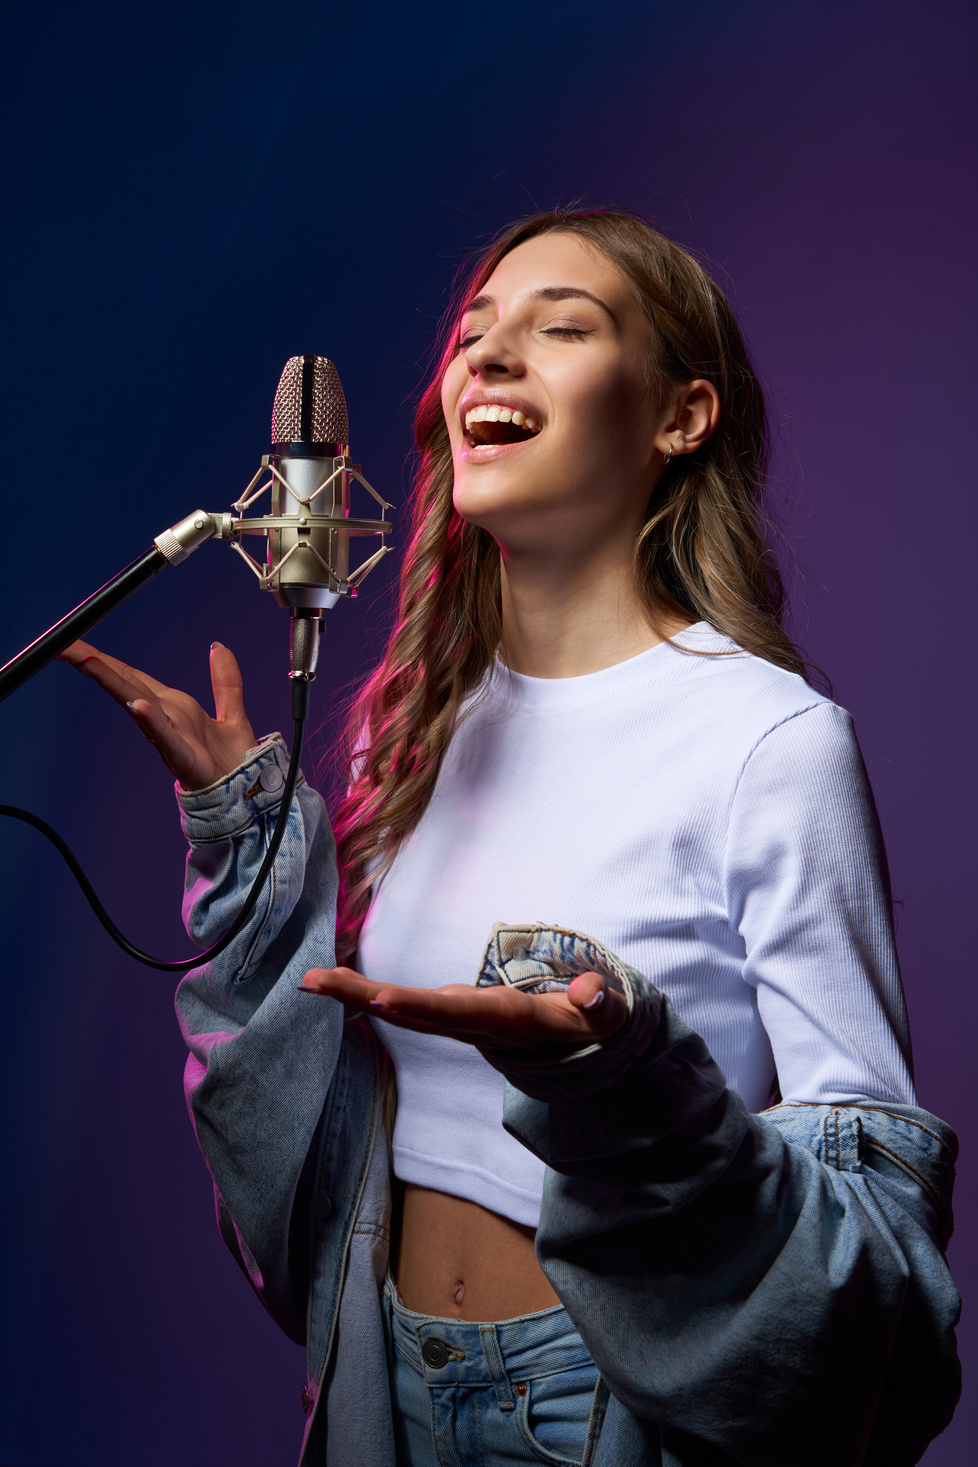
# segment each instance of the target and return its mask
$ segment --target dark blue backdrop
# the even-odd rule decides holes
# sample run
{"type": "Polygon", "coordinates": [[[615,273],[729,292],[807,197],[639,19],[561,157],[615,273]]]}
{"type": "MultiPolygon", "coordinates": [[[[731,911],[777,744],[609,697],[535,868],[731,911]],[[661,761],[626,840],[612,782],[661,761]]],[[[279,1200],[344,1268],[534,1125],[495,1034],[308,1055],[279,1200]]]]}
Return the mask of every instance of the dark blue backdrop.
{"type": "MultiPolygon", "coordinates": [[[[227,507],[265,451],[271,396],[284,359],[300,351],[326,352],[341,366],[356,451],[370,478],[400,503],[410,440],[410,401],[461,253],[516,214],[576,198],[637,206],[709,259],[731,291],[767,384],[778,434],[775,482],[794,573],[795,630],[855,714],[888,837],[922,1102],[955,1123],[965,1141],[953,1261],[963,1286],[973,1273],[974,965],[966,920],[973,821],[972,627],[975,13],[968,0],[755,0],[740,4],[551,0],[504,8],[204,0],[148,6],[95,3],[8,7],[5,40],[6,139],[3,399],[7,470],[3,661],[194,506],[227,507]]],[[[101,934],[54,853],[30,830],[4,827],[4,1387],[0,1463],[15,1467],[268,1467],[293,1461],[300,1430],[301,1356],[265,1318],[216,1238],[209,1183],[184,1116],[170,978],[134,967],[101,934]]],[[[167,779],[119,712],[68,670],[54,665],[0,709],[4,798],[56,822],[133,938],[164,954],[188,951],[177,917],[183,852],[167,779]]],[[[203,695],[208,642],[217,637],[239,653],[258,729],[286,724],[285,617],[222,546],[161,577],[100,630],[105,647],[203,695]]],[[[359,602],[334,611],[318,689],[322,710],[376,652],[385,625],[388,573],[380,570],[359,602]]],[[[926,1454],[929,1467],[969,1462],[975,1415],[966,1398],[950,1431],[926,1454]]]]}

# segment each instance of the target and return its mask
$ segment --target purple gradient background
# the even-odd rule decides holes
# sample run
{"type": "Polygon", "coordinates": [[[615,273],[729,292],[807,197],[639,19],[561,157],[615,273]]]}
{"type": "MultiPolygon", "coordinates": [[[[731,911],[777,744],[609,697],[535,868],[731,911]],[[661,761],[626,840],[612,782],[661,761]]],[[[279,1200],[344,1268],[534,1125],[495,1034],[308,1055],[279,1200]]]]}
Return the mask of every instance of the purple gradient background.
{"type": "MultiPolygon", "coordinates": [[[[349,400],[355,452],[373,481],[400,502],[410,441],[410,403],[448,284],[463,252],[517,213],[575,199],[635,206],[708,258],[729,287],[767,386],[777,434],[775,497],[794,557],[795,631],[855,715],[888,838],[921,1101],[957,1126],[963,1147],[952,1263],[966,1295],[974,1275],[975,972],[967,914],[973,881],[974,191],[976,11],[962,0],[896,3],[612,4],[544,3],[498,12],[432,4],[423,9],[183,1],[160,8],[56,5],[8,12],[4,391],[8,494],[3,661],[197,504],[225,508],[265,451],[270,401],[282,362],[297,351],[323,351],[338,361],[349,400]]],[[[302,1356],[263,1315],[216,1236],[209,1183],[184,1112],[170,978],[135,967],[104,938],[55,854],[31,831],[3,828],[5,989],[4,1128],[5,1388],[0,1463],[14,1467],[276,1467],[296,1460],[302,1356]]],[[[183,850],[167,781],[124,719],[87,684],[56,665],[0,708],[5,799],[54,821],[131,937],[159,953],[188,951],[177,916],[183,850]]],[[[223,547],[207,547],[185,567],[165,574],[100,629],[104,646],[204,695],[207,644],[218,637],[239,653],[258,729],[287,722],[285,618],[223,547]]],[[[318,690],[322,712],[378,652],[386,617],[385,573],[376,572],[359,602],[333,612],[318,690]]],[[[926,1455],[928,1467],[971,1463],[976,1423],[969,1378],[954,1424],[926,1455]]],[[[960,1332],[966,1372],[976,1346],[969,1313],[960,1332]]]]}

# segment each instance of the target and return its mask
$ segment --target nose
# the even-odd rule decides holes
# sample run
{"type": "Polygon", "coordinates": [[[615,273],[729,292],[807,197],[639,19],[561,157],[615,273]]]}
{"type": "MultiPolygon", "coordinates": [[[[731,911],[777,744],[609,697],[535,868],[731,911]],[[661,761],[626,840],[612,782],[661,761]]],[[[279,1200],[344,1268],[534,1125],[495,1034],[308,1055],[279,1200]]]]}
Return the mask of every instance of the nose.
{"type": "Polygon", "coordinates": [[[485,377],[517,377],[524,374],[524,364],[511,334],[502,321],[497,321],[465,351],[469,373],[473,377],[481,375],[485,377]]]}

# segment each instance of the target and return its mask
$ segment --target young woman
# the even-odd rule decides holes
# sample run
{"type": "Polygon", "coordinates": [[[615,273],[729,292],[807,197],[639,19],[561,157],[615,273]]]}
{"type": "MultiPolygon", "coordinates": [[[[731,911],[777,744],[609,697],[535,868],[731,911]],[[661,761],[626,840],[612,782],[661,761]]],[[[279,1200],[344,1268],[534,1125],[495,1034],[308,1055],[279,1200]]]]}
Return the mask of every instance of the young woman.
{"type": "MultiPolygon", "coordinates": [[[[306,1464],[655,1463],[912,1463],[949,1417],[958,1388],[952,1331],[958,1302],[939,1251],[947,1236],[954,1136],[916,1104],[882,855],[871,797],[848,716],[804,682],[804,663],[781,626],[781,582],[761,529],[764,405],[725,298],[691,256],[629,215],[553,213],[515,226],[475,264],[418,417],[419,471],[397,623],[384,659],[353,710],[350,784],[335,817],[341,886],[338,969],[332,943],[336,869],[322,801],[300,786],[270,895],[234,946],[181,985],[177,1006],[189,1045],[188,1096],[228,1244],[274,1317],[308,1349],[306,1464]]],[[[191,848],[187,911],[191,934],[208,942],[227,925],[261,857],[285,752],[277,739],[255,745],[232,653],[212,648],[216,719],[187,698],[78,643],[68,656],[124,703],[175,775],[191,848]]]]}

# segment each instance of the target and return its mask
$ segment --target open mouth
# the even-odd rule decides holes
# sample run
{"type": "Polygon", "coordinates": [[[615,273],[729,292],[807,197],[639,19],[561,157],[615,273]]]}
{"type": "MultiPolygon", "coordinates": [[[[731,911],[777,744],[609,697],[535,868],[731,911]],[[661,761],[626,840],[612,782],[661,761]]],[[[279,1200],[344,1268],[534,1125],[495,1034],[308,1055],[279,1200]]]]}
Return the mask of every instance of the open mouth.
{"type": "Polygon", "coordinates": [[[540,432],[542,425],[533,418],[519,410],[495,404],[483,404],[466,411],[464,418],[464,429],[466,441],[470,447],[474,448],[514,444],[528,441],[540,432]]]}

